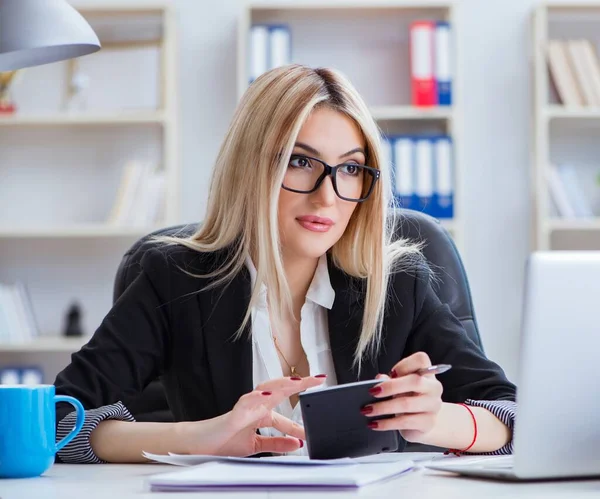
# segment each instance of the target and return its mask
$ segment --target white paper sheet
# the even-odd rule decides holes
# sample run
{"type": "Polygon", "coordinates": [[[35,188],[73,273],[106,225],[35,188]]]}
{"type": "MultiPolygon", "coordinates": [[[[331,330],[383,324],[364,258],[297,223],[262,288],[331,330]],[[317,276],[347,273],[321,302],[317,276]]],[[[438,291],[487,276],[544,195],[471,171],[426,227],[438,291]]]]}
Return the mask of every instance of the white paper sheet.
{"type": "Polygon", "coordinates": [[[344,465],[376,463],[392,463],[400,461],[425,462],[445,458],[443,454],[427,453],[385,453],[355,458],[346,458],[327,460],[312,460],[305,456],[285,455],[256,458],[206,455],[182,455],[171,453],[167,455],[159,455],[146,452],[143,452],[144,457],[157,462],[179,466],[195,466],[209,462],[237,462],[255,464],[266,464],[305,465],[344,465]]]}
{"type": "Polygon", "coordinates": [[[226,456],[204,455],[181,455],[170,453],[167,455],[159,455],[143,452],[144,457],[158,462],[180,466],[195,466],[210,462],[233,462],[255,464],[268,464],[272,465],[276,464],[291,465],[329,465],[356,464],[353,460],[349,458],[338,459],[334,460],[311,460],[306,456],[285,455],[256,458],[226,456]]]}
{"type": "Polygon", "coordinates": [[[149,477],[148,482],[153,490],[186,490],[224,488],[293,487],[356,488],[400,475],[412,469],[414,464],[411,460],[399,460],[392,463],[344,464],[325,466],[283,466],[279,464],[236,462],[210,462],[172,472],[158,474],[149,477]]]}

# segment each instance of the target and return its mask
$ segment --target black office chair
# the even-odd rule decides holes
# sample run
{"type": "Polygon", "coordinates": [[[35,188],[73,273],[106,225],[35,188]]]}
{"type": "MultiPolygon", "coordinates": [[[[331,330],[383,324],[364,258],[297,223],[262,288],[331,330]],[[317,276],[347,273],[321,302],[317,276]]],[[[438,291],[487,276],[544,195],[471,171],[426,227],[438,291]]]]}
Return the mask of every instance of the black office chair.
{"type": "MultiPolygon", "coordinates": [[[[425,245],[423,252],[428,261],[434,266],[439,278],[435,288],[441,301],[447,303],[457,318],[461,321],[467,333],[478,345],[482,346],[474,311],[469,285],[462,261],[452,238],[436,219],[413,210],[400,210],[399,223],[397,227],[397,234],[415,241],[423,241],[425,245]]],[[[141,257],[146,250],[156,244],[148,239],[152,235],[171,235],[184,236],[193,234],[198,224],[190,224],[162,229],[140,239],[125,254],[116,273],[113,298],[115,301],[139,273],[141,257]]],[[[128,405],[128,408],[137,421],[159,421],[164,422],[173,421],[160,379],[151,383],[136,400],[128,405]]],[[[436,448],[412,446],[412,450],[436,450],[436,448]]]]}

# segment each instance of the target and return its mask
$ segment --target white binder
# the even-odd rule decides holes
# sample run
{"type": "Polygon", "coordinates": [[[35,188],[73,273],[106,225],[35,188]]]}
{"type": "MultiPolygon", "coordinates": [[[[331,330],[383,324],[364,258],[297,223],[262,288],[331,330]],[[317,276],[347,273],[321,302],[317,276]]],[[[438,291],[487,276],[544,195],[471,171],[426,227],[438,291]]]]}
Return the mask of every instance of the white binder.
{"type": "Polygon", "coordinates": [[[405,137],[399,136],[394,141],[394,181],[394,194],[400,200],[402,208],[414,209],[415,180],[414,175],[414,167],[413,140],[411,137],[405,137]]]}
{"type": "Polygon", "coordinates": [[[271,69],[290,64],[291,62],[291,42],[290,29],[286,26],[271,26],[269,32],[270,47],[269,54],[269,69],[271,69]]]}
{"type": "Polygon", "coordinates": [[[430,213],[432,200],[434,191],[433,186],[433,144],[431,138],[418,138],[415,145],[416,171],[415,193],[416,193],[418,205],[416,209],[430,213]]]}
{"type": "Polygon", "coordinates": [[[249,73],[250,84],[252,82],[262,74],[268,70],[269,46],[269,28],[265,25],[253,25],[250,30],[249,73]]]}

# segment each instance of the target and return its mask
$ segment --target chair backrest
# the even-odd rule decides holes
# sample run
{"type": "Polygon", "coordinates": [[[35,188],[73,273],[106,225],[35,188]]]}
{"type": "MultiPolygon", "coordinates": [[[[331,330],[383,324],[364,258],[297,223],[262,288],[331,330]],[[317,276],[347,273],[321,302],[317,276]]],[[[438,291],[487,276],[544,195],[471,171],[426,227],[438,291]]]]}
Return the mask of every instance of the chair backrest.
{"type": "MultiPolygon", "coordinates": [[[[396,231],[398,235],[416,241],[424,241],[424,247],[423,252],[426,259],[431,263],[439,278],[435,288],[441,302],[448,304],[454,315],[460,320],[470,338],[483,349],[475,315],[469,284],[462,260],[452,238],[448,232],[437,219],[416,211],[401,209],[398,218],[399,222],[396,231]]],[[[170,227],[156,231],[138,240],[124,255],[117,271],[114,286],[113,299],[116,300],[138,274],[140,270],[140,261],[144,252],[155,244],[149,238],[154,235],[171,235],[184,236],[193,234],[197,228],[199,224],[190,224],[170,227]]]]}

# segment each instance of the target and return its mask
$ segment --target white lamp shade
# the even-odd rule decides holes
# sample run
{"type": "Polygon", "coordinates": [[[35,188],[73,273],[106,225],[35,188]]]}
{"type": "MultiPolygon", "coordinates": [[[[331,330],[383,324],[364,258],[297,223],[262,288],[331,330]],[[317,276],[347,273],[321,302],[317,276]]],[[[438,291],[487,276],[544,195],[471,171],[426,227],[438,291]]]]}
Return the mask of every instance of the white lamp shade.
{"type": "Polygon", "coordinates": [[[70,5],[64,0],[0,0],[0,71],[6,71],[45,64],[86,55],[98,51],[101,47],[98,38],[86,20],[70,5]]]}

